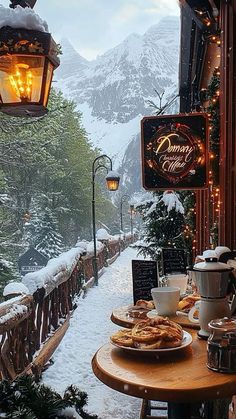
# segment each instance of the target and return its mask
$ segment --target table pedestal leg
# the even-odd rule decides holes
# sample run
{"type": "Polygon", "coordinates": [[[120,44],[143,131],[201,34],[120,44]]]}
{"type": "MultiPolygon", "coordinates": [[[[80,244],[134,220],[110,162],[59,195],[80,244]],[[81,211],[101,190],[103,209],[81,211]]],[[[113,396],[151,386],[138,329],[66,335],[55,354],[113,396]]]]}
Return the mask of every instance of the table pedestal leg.
{"type": "Polygon", "coordinates": [[[187,403],[168,403],[168,419],[190,419],[191,417],[191,404],[187,403]]]}

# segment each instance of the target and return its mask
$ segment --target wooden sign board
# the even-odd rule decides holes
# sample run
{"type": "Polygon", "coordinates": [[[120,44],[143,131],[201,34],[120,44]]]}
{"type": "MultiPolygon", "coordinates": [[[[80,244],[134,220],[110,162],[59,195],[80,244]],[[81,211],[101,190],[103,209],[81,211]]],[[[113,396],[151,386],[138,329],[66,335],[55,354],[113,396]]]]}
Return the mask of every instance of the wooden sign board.
{"type": "Polygon", "coordinates": [[[143,187],[148,190],[187,189],[206,189],[208,186],[208,119],[205,113],[195,113],[193,114],[167,115],[144,117],[141,122],[142,171],[143,187]]]}
{"type": "Polygon", "coordinates": [[[186,275],[187,259],[187,254],[185,250],[183,249],[163,248],[162,251],[162,265],[163,275],[178,273],[185,273],[186,275]]]}
{"type": "Polygon", "coordinates": [[[148,300],[152,300],[151,289],[158,286],[158,275],[157,262],[150,260],[132,260],[132,268],[133,290],[133,297],[134,305],[140,299],[148,300]]]}

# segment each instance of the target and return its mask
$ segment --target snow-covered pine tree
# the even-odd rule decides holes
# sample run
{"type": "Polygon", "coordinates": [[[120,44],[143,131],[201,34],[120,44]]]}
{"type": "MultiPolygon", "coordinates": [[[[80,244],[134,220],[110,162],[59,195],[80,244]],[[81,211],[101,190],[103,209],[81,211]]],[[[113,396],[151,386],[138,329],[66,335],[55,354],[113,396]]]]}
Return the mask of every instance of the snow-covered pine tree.
{"type": "Polygon", "coordinates": [[[40,219],[41,210],[38,206],[33,199],[32,208],[29,212],[30,215],[28,219],[25,220],[23,228],[22,245],[24,251],[30,247],[31,246],[35,248],[38,243],[37,242],[38,235],[40,231],[41,227],[41,217],[40,219]]]}
{"type": "Polygon", "coordinates": [[[36,232],[34,239],[34,245],[37,250],[44,255],[50,259],[56,257],[64,251],[63,238],[58,230],[58,222],[51,209],[45,207],[41,214],[40,218],[40,222],[38,226],[36,232]]]}
{"type": "Polygon", "coordinates": [[[15,280],[15,281],[19,279],[19,274],[18,276],[13,268],[13,264],[8,261],[0,254],[0,303],[3,299],[3,295],[2,297],[3,291],[3,290],[8,283],[15,280]]]}
{"type": "Polygon", "coordinates": [[[87,393],[81,391],[76,387],[72,385],[67,388],[62,396],[50,387],[40,383],[36,383],[33,377],[29,375],[18,377],[15,381],[11,382],[7,380],[1,380],[0,385],[1,398],[0,401],[0,418],[23,419],[44,419],[48,418],[55,419],[79,418],[84,419],[98,419],[97,415],[87,413],[86,408],[88,398],[87,393]]]}
{"type": "Polygon", "coordinates": [[[137,246],[140,252],[145,256],[150,256],[153,260],[158,260],[161,249],[161,247],[186,248],[185,238],[183,233],[185,224],[184,213],[184,208],[181,202],[178,194],[172,191],[166,191],[163,193],[160,192],[153,194],[153,199],[151,199],[144,204],[136,205],[137,210],[141,212],[143,216],[144,240],[137,246]]]}

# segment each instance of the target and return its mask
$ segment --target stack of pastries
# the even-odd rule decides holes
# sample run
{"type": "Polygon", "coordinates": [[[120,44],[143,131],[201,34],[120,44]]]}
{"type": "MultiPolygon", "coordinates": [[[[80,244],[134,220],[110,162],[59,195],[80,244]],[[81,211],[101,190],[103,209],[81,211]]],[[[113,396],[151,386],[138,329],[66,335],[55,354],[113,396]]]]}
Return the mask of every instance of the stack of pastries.
{"type": "Polygon", "coordinates": [[[174,322],[167,317],[157,316],[151,319],[145,320],[141,320],[137,322],[133,329],[122,329],[117,332],[111,336],[111,341],[115,344],[119,346],[136,348],[143,349],[154,349],[171,348],[181,346],[183,338],[183,330],[181,326],[174,322]]]}
{"type": "Polygon", "coordinates": [[[180,301],[179,300],[178,306],[178,310],[183,311],[187,313],[189,312],[192,307],[193,307],[196,302],[200,300],[200,295],[196,294],[192,294],[185,297],[180,301]]]}

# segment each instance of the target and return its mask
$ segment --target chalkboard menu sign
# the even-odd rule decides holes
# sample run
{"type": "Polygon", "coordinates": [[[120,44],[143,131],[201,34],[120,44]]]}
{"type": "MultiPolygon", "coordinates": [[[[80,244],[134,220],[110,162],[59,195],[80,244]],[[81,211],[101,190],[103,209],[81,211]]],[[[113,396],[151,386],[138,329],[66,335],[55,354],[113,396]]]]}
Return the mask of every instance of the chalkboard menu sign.
{"type": "Polygon", "coordinates": [[[147,260],[132,260],[132,266],[133,288],[133,294],[134,304],[136,304],[137,300],[141,299],[148,300],[152,299],[151,293],[151,289],[158,286],[157,265],[157,261],[147,260]]]}
{"type": "Polygon", "coordinates": [[[187,254],[185,250],[183,249],[163,248],[162,251],[162,265],[163,273],[164,275],[176,273],[186,273],[187,259],[187,254]]]}

